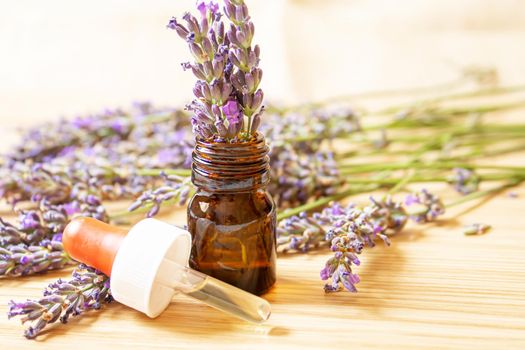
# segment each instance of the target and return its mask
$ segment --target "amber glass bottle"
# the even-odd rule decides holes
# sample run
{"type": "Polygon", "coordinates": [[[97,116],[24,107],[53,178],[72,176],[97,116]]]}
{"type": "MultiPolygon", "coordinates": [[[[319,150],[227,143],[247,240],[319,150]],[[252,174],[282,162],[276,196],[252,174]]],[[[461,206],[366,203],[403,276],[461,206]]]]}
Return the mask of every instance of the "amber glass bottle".
{"type": "Polygon", "coordinates": [[[261,294],[265,292],[276,282],[276,209],[272,198],[265,188],[270,179],[268,149],[263,136],[259,134],[253,141],[240,143],[215,143],[198,140],[193,153],[192,180],[198,190],[191,200],[188,209],[188,226],[193,239],[190,261],[190,266],[195,269],[252,293],[261,294]]]}

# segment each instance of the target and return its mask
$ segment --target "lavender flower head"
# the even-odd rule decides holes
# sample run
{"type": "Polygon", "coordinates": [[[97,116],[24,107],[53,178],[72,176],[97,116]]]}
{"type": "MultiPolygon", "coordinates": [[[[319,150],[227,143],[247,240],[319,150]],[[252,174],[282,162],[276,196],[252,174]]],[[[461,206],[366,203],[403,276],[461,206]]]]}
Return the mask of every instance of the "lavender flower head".
{"type": "Polygon", "coordinates": [[[432,222],[439,216],[445,214],[445,207],[439,198],[439,197],[431,193],[425,189],[422,189],[421,191],[408,195],[405,200],[405,204],[407,208],[407,211],[411,219],[418,223],[432,222]]]}
{"type": "Polygon", "coordinates": [[[280,222],[277,231],[277,243],[281,251],[295,250],[305,252],[312,247],[323,245],[329,245],[331,250],[335,254],[326,263],[324,268],[319,272],[322,280],[329,280],[324,287],[326,292],[340,291],[343,286],[347,291],[357,292],[355,285],[359,282],[359,278],[353,271],[353,266],[361,265],[357,255],[361,253],[365,246],[374,247],[375,241],[379,238],[389,246],[390,242],[386,233],[392,230],[399,230],[405,223],[407,217],[400,205],[394,202],[390,197],[382,201],[372,201],[372,205],[360,209],[355,204],[343,205],[335,203],[319,212],[311,214],[302,213],[298,216],[293,216],[280,222]]]}
{"type": "Polygon", "coordinates": [[[174,16],[166,27],[173,30],[186,42],[195,62],[182,63],[182,68],[191,70],[197,79],[193,91],[196,98],[186,108],[193,112],[192,125],[196,137],[217,142],[240,142],[250,140],[257,131],[260,124],[263,111],[262,105],[264,94],[259,87],[262,77],[262,71],[259,67],[260,49],[258,45],[252,46],[254,27],[244,0],[224,0],[224,13],[229,23],[228,27],[219,10],[219,6],[216,1],[199,0],[196,5],[200,14],[199,19],[187,12],[182,18],[185,23],[180,23],[174,16]]]}
{"type": "Polygon", "coordinates": [[[402,204],[393,200],[391,196],[387,196],[381,200],[377,200],[372,197],[370,198],[371,204],[370,220],[373,222],[375,227],[380,227],[384,230],[385,234],[393,234],[398,232],[404,228],[408,219],[408,214],[402,204]]]}
{"type": "Polygon", "coordinates": [[[73,273],[73,278],[69,281],[65,281],[60,279],[49,285],[41,299],[37,300],[28,300],[21,302],[12,301],[9,303],[8,318],[21,317],[22,323],[32,323],[25,331],[25,335],[28,339],[32,339],[39,335],[46,326],[59,320],[63,323],[67,323],[70,317],[79,315],[86,311],[100,308],[103,303],[111,302],[112,298],[110,292],[109,278],[100,272],[94,269],[81,264],[73,273]]]}
{"type": "Polygon", "coordinates": [[[458,192],[465,195],[474,192],[478,190],[479,186],[479,177],[475,173],[475,172],[468,169],[462,168],[454,168],[453,173],[448,179],[449,183],[453,185],[454,189],[458,192]]]}

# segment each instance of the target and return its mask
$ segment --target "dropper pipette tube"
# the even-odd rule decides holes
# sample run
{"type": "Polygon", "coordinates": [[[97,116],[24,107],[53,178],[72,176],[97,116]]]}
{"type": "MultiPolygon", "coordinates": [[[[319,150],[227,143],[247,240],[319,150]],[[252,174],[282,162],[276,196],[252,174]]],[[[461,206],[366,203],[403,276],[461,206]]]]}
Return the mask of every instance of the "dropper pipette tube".
{"type": "Polygon", "coordinates": [[[170,287],[221,311],[225,312],[237,317],[253,323],[261,323],[265,321],[270,317],[271,311],[270,304],[265,300],[261,298],[214,278],[190,268],[179,265],[170,260],[163,259],[162,265],[170,265],[159,269],[162,271],[176,271],[176,276],[164,274],[158,275],[157,281],[162,284],[170,287]]]}

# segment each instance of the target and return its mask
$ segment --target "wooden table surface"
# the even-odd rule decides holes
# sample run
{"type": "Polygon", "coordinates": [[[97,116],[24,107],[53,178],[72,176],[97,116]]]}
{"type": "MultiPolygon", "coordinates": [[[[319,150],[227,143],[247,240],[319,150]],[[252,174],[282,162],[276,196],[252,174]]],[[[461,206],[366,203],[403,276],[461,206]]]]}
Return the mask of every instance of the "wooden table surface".
{"type": "MultiPolygon", "coordinates": [[[[150,348],[233,349],[319,349],[332,348],[381,349],[388,348],[412,349],[474,348],[521,349],[525,348],[525,219],[524,212],[525,190],[523,186],[515,190],[519,198],[511,198],[503,193],[471,209],[473,203],[452,209],[436,224],[421,226],[412,224],[392,240],[391,247],[378,246],[362,253],[362,264],[358,270],[363,281],[358,284],[359,294],[345,292],[325,296],[318,273],[329,253],[324,250],[303,255],[280,255],[278,261],[278,280],[275,287],[265,297],[272,305],[272,316],[266,325],[257,326],[237,320],[183,296],[176,296],[171,306],[159,318],[152,320],[136,311],[114,303],[97,312],[90,312],[66,325],[59,324],[33,341],[25,340],[22,335],[23,328],[18,321],[0,317],[0,343],[7,349],[41,348],[140,349],[150,348]],[[493,230],[484,236],[464,236],[461,226],[475,222],[491,223],[493,230]]],[[[70,270],[35,276],[0,281],[0,314],[6,315],[8,300],[38,297],[45,286],[59,277],[69,278],[70,270]]],[[[497,161],[503,163],[524,165],[524,154],[497,161]]],[[[184,222],[184,211],[178,210],[166,219],[176,222],[184,222]]],[[[446,197],[457,196],[443,184],[434,188],[446,197]]]]}
{"type": "MultiPolygon", "coordinates": [[[[386,247],[381,245],[365,251],[361,257],[359,293],[324,294],[318,274],[330,254],[325,250],[303,254],[279,255],[277,284],[265,297],[272,305],[272,316],[265,325],[257,326],[242,322],[183,296],[176,296],[167,311],[154,320],[117,303],[73,319],[66,325],[58,324],[33,341],[25,340],[19,320],[6,320],[7,301],[39,297],[44,287],[58,278],[68,278],[72,271],[61,271],[23,278],[0,280],[0,343],[4,349],[251,349],[525,349],[525,185],[515,189],[519,198],[509,198],[504,192],[472,209],[474,202],[451,209],[437,224],[421,226],[411,224],[386,247]],[[462,226],[476,222],[491,224],[494,230],[484,236],[464,236],[462,226]]],[[[91,25],[77,25],[78,17],[56,11],[68,1],[54,1],[55,19],[13,4],[13,34],[27,27],[24,37],[12,35],[4,75],[12,78],[0,83],[0,95],[10,97],[0,105],[0,152],[17,138],[7,126],[29,125],[56,115],[95,110],[107,103],[127,103],[134,97],[155,97],[163,103],[185,99],[191,77],[181,74],[174,79],[172,73],[183,58],[171,45],[174,35],[164,36],[164,20],[171,15],[173,2],[167,2],[154,18],[141,10],[126,20],[114,21],[113,17],[124,10],[120,3],[111,11],[105,5],[85,7],[97,19],[103,6],[108,14],[100,20],[101,31],[91,25]],[[60,53],[70,51],[70,41],[76,43],[79,35],[90,39],[74,47],[78,52],[74,59],[60,53]],[[64,33],[62,52],[47,43],[58,33],[64,33]],[[29,71],[24,62],[36,52],[40,54],[29,67],[39,67],[29,71]],[[111,27],[121,23],[118,27],[107,42],[103,40],[111,27]],[[141,27],[128,26],[140,18],[149,21],[141,27]],[[136,74],[140,66],[139,77],[128,84],[129,71],[136,74]],[[145,76],[158,78],[144,85],[145,76]],[[144,33],[145,28],[157,28],[158,32],[144,33]],[[120,39],[126,33],[136,41],[120,39]],[[91,39],[92,32],[103,39],[91,39]],[[165,69],[152,70],[160,63],[165,69]]],[[[434,11],[430,6],[426,18],[413,6],[388,5],[414,14],[383,25],[384,17],[376,13],[387,6],[385,1],[352,1],[353,6],[368,6],[371,23],[363,32],[363,21],[325,20],[330,26],[305,26],[301,16],[290,16],[285,22],[300,30],[290,32],[286,49],[291,83],[281,78],[281,71],[266,62],[269,94],[279,96],[284,89],[303,97],[317,98],[343,91],[344,87],[371,89],[443,81],[446,62],[497,64],[507,83],[521,81],[524,68],[523,21],[515,18],[516,27],[497,32],[478,30],[477,9],[483,13],[492,12],[494,4],[483,7],[472,1],[461,2],[471,21],[457,20],[471,25],[465,33],[438,30],[443,20],[457,13],[458,2],[442,2],[450,11],[434,11]],[[338,33],[350,43],[338,57],[326,54],[330,46],[314,51],[308,45],[329,44],[327,32],[338,33]],[[341,75],[333,71],[333,60],[338,58],[347,65],[341,75]],[[420,25],[403,27],[408,18],[420,25]],[[308,37],[319,31],[320,40],[308,37]],[[379,37],[371,41],[367,34],[379,37]],[[435,13],[436,21],[428,21],[435,13]]],[[[290,0],[289,11],[299,7],[313,18],[326,2],[290,0]]],[[[524,153],[494,160],[502,164],[525,166],[524,153]]],[[[185,220],[184,211],[178,210],[166,219],[181,223],[185,220]]],[[[445,184],[434,188],[449,198],[456,196],[445,184]]],[[[273,33],[261,38],[268,48],[278,38],[273,33]]],[[[502,12],[496,19],[510,26],[508,12],[502,12]]],[[[516,2],[508,2],[509,11],[519,15],[516,2]]],[[[274,17],[268,16],[266,26],[273,28],[274,17]]],[[[348,6],[345,11],[332,11],[333,15],[351,13],[348,6]]],[[[333,7],[347,1],[331,1],[333,7]]],[[[273,65],[283,63],[279,55],[273,65]]],[[[411,0],[412,5],[425,3],[411,0]]],[[[258,23],[266,19],[261,14],[258,23]]]]}

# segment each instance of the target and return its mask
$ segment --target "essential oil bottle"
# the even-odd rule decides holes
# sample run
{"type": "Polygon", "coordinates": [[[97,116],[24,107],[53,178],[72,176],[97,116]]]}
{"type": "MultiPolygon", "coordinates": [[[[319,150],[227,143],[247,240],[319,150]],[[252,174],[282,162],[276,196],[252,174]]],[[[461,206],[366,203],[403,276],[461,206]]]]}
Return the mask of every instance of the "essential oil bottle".
{"type": "Polygon", "coordinates": [[[265,188],[270,179],[268,153],[269,149],[262,134],[257,134],[253,140],[239,143],[222,143],[197,140],[193,154],[192,181],[197,190],[188,207],[188,227],[193,239],[189,266],[197,270],[252,293],[258,295],[266,292],[276,281],[276,209],[273,199],[265,188]]]}

